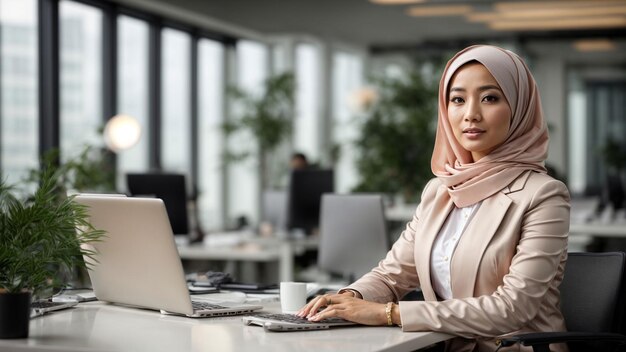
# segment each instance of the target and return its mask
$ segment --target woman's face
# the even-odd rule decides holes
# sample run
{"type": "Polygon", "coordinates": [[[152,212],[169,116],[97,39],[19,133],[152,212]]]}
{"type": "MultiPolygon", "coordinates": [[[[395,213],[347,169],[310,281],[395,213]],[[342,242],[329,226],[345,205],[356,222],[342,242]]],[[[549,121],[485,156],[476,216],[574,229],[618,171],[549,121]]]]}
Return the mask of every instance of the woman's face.
{"type": "Polygon", "coordinates": [[[505,141],[507,136],[512,117],[511,109],[500,87],[493,76],[481,63],[471,62],[458,69],[453,75],[449,85],[447,108],[448,118],[456,138],[463,148],[470,152],[475,162],[487,155],[505,141]]]}

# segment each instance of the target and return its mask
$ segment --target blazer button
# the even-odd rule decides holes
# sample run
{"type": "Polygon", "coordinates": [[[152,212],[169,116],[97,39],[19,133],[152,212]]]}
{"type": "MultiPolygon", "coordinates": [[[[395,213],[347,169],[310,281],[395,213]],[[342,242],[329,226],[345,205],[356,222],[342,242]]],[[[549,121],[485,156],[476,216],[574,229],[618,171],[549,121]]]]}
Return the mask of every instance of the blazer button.
{"type": "Polygon", "coordinates": [[[501,341],[500,339],[496,339],[494,342],[494,343],[496,346],[500,346],[501,345],[501,341]]]}

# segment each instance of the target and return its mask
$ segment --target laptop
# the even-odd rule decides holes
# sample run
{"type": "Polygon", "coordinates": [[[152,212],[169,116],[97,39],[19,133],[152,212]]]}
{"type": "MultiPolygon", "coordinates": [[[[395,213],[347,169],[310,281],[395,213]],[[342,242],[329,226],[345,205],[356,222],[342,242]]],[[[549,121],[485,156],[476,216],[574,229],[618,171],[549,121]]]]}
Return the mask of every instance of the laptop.
{"type": "Polygon", "coordinates": [[[254,325],[263,327],[267,331],[287,332],[292,331],[321,330],[336,327],[342,327],[360,325],[357,323],[345,320],[341,318],[330,318],[315,322],[310,321],[292,314],[278,314],[264,313],[251,316],[246,316],[242,318],[244,325],[254,325]]]}
{"type": "Polygon", "coordinates": [[[90,266],[89,274],[95,295],[99,300],[129,306],[157,310],[164,314],[174,314],[197,318],[246,314],[262,309],[262,306],[226,302],[218,304],[191,300],[182,265],[163,201],[157,198],[143,198],[115,197],[104,195],[79,195],[75,197],[76,202],[88,206],[89,221],[96,229],[105,230],[106,234],[102,241],[89,246],[96,251],[95,261],[85,258],[90,266]]]}
{"type": "Polygon", "coordinates": [[[55,302],[47,300],[39,300],[31,302],[31,318],[39,316],[51,312],[65,309],[70,308],[75,306],[80,302],[76,301],[55,302]]]}

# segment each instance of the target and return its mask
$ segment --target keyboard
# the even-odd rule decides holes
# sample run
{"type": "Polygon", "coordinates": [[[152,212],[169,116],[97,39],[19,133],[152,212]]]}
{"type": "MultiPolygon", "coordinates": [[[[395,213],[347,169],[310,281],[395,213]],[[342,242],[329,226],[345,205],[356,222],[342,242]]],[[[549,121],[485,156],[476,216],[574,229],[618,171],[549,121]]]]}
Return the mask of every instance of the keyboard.
{"type": "Polygon", "coordinates": [[[226,307],[215,304],[207,303],[209,302],[197,301],[192,301],[192,306],[194,310],[211,310],[222,309],[226,309],[226,307]]]}
{"type": "Polygon", "coordinates": [[[286,322],[300,324],[324,324],[347,323],[351,323],[344,319],[335,317],[329,318],[324,319],[316,322],[309,321],[308,319],[299,317],[299,316],[291,314],[278,314],[265,313],[261,314],[256,314],[255,317],[270,319],[286,322]]]}
{"type": "Polygon", "coordinates": [[[68,305],[64,302],[41,301],[40,301],[35,301],[31,303],[31,308],[36,309],[51,308],[63,306],[67,306],[68,305]]]}

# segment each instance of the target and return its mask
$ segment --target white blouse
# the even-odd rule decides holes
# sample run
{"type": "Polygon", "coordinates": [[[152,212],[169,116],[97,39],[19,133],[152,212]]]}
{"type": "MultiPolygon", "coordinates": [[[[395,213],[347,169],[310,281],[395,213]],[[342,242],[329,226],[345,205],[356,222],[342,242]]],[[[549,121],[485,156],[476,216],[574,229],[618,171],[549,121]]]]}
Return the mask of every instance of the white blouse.
{"type": "Polygon", "coordinates": [[[438,297],[442,299],[452,299],[452,294],[450,276],[450,265],[453,253],[467,225],[482,202],[481,202],[462,208],[454,208],[449,215],[446,221],[442,227],[434,243],[431,255],[431,277],[433,288],[438,297]]]}

